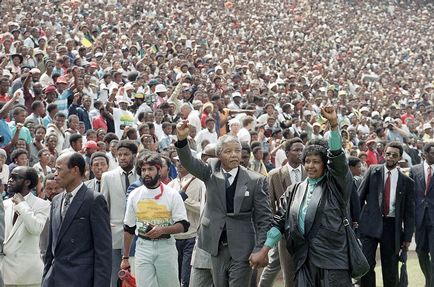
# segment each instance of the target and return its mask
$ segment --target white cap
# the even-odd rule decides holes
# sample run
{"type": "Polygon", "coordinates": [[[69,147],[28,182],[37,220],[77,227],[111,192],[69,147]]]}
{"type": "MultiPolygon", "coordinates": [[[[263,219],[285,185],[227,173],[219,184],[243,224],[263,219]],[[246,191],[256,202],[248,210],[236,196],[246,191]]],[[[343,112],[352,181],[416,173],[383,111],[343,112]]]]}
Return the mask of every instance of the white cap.
{"type": "Polygon", "coordinates": [[[155,89],[155,93],[166,92],[167,92],[167,87],[166,89],[165,85],[161,84],[158,84],[155,89]]]}
{"type": "Polygon", "coordinates": [[[366,107],[362,107],[360,110],[360,112],[369,112],[369,108],[365,106],[366,107]]]}
{"type": "Polygon", "coordinates": [[[431,124],[427,123],[426,122],[423,126],[423,130],[430,129],[432,128],[431,124]]]}

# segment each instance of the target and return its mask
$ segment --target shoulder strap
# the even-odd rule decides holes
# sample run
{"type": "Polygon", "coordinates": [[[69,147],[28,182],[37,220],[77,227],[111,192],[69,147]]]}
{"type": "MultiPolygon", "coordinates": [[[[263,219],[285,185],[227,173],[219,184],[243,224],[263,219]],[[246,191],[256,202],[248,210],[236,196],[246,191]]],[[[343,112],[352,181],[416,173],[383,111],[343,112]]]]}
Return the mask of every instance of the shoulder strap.
{"type": "Polygon", "coordinates": [[[193,180],[197,178],[193,176],[194,177],[190,178],[190,180],[186,183],[184,187],[181,187],[181,191],[182,190],[185,192],[193,180]]]}

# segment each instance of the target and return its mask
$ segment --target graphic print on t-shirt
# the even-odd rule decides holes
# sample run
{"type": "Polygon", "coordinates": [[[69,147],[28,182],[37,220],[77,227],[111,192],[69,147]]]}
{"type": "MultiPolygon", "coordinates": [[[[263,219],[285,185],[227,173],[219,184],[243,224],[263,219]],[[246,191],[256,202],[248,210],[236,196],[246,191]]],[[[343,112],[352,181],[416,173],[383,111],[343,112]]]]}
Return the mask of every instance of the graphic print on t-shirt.
{"type": "Polygon", "coordinates": [[[138,201],[136,210],[137,226],[139,234],[143,234],[146,233],[146,229],[149,224],[160,226],[168,226],[172,224],[171,219],[171,213],[166,206],[162,204],[158,204],[154,199],[143,199],[138,201]]]}

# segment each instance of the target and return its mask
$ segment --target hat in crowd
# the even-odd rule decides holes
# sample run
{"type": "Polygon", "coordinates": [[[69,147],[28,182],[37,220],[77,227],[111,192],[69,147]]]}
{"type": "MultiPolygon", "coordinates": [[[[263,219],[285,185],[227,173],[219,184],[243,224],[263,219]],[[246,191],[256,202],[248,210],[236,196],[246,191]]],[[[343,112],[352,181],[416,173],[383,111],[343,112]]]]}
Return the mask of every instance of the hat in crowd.
{"type": "Polygon", "coordinates": [[[156,84],[155,93],[167,92],[168,91],[166,87],[164,87],[166,86],[162,84],[158,84],[157,86],[156,84]]]}
{"type": "Polygon", "coordinates": [[[150,79],[152,80],[149,80],[147,84],[149,85],[147,86],[155,86],[159,84],[158,80],[154,79],[150,79]]]}
{"type": "Polygon", "coordinates": [[[30,73],[35,74],[41,74],[41,71],[37,68],[32,68],[30,71],[30,73]]]}
{"type": "Polygon", "coordinates": [[[95,53],[95,57],[98,58],[99,57],[103,57],[103,53],[100,52],[96,52],[98,53],[95,53]]]}
{"type": "Polygon", "coordinates": [[[5,150],[4,149],[0,149],[0,156],[2,156],[6,158],[7,158],[7,154],[5,150]]]}
{"type": "Polygon", "coordinates": [[[365,106],[361,108],[360,111],[361,112],[369,112],[369,108],[365,106]]]}
{"type": "Polygon", "coordinates": [[[126,85],[125,83],[124,89],[125,91],[134,90],[135,90],[135,88],[132,83],[127,83],[126,85]]]}
{"type": "Polygon", "coordinates": [[[144,94],[142,93],[135,93],[134,96],[134,98],[139,99],[143,99],[144,98],[144,94]]]}
{"type": "Polygon", "coordinates": [[[45,94],[53,93],[57,91],[56,87],[54,85],[51,85],[47,86],[44,90],[45,94]]]}
{"type": "Polygon", "coordinates": [[[377,116],[380,116],[380,113],[378,111],[374,111],[371,113],[371,117],[373,118],[377,116]]]}
{"type": "Polygon", "coordinates": [[[44,55],[44,53],[41,49],[37,48],[35,50],[34,48],[34,53],[35,57],[37,55],[44,55]]]}
{"type": "Polygon", "coordinates": [[[241,98],[241,94],[237,91],[232,93],[232,98],[239,97],[241,98]]]}
{"type": "Polygon", "coordinates": [[[16,57],[18,57],[20,60],[20,65],[22,63],[24,59],[22,55],[20,54],[12,54],[11,56],[11,60],[12,59],[16,57]]]}
{"type": "Polygon", "coordinates": [[[87,149],[96,149],[97,147],[97,143],[95,141],[91,140],[90,140],[86,142],[85,147],[87,149]]]}
{"type": "Polygon", "coordinates": [[[68,84],[68,82],[65,76],[61,76],[57,78],[56,83],[59,84],[68,84]]]}
{"type": "Polygon", "coordinates": [[[432,127],[430,123],[425,123],[423,126],[423,130],[430,129],[432,129],[432,127]]]}
{"type": "Polygon", "coordinates": [[[376,140],[375,139],[371,139],[367,141],[366,144],[367,146],[373,143],[376,143],[376,140]]]}

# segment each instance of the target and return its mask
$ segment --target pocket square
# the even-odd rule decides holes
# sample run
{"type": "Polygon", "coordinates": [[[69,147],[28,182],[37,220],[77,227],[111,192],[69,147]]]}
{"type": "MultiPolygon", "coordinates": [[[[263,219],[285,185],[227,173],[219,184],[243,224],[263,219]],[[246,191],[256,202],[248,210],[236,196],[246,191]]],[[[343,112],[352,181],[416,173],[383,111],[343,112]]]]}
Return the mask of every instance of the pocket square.
{"type": "Polygon", "coordinates": [[[246,197],[250,196],[249,195],[249,191],[246,191],[244,195],[246,197]]]}

